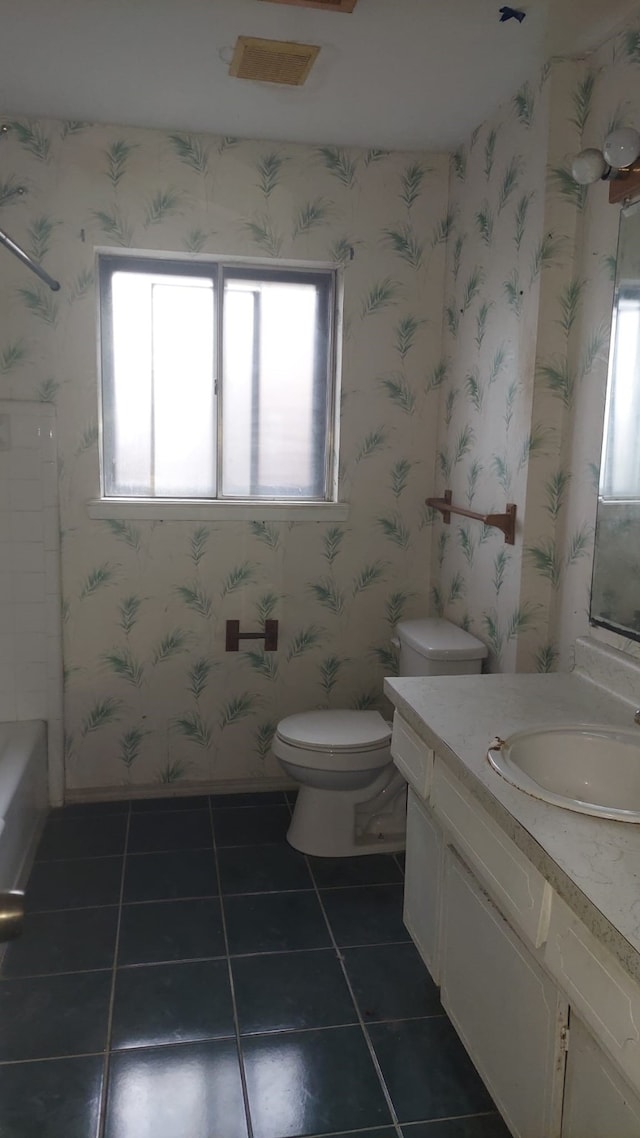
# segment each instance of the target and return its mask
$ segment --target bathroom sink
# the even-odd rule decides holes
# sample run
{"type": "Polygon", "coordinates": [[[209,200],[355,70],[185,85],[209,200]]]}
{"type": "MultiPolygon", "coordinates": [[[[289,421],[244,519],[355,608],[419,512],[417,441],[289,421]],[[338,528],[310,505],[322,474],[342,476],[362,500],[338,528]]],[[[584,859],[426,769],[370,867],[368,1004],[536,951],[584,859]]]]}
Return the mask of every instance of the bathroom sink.
{"type": "Polygon", "coordinates": [[[515,733],[505,740],[496,739],[488,751],[488,759],[494,769],[509,782],[529,795],[561,807],[582,813],[615,820],[640,823],[640,730],[615,729],[604,726],[578,724],[558,727],[547,726],[515,733]]]}

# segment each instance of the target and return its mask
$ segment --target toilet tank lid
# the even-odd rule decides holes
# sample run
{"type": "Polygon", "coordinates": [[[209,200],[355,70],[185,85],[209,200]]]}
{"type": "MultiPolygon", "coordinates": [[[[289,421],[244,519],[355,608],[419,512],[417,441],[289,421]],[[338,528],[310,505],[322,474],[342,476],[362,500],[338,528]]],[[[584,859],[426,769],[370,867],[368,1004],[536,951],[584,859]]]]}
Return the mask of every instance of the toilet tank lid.
{"type": "Polygon", "coordinates": [[[487,645],[463,629],[442,618],[425,618],[400,622],[397,626],[397,633],[400,641],[405,643],[426,658],[440,660],[472,660],[485,658],[488,652],[487,645]]]}
{"type": "Polygon", "coordinates": [[[370,749],[387,744],[391,734],[389,725],[377,711],[334,710],[304,712],[287,717],[278,724],[277,732],[281,739],[296,746],[314,749],[349,750],[370,749]]]}

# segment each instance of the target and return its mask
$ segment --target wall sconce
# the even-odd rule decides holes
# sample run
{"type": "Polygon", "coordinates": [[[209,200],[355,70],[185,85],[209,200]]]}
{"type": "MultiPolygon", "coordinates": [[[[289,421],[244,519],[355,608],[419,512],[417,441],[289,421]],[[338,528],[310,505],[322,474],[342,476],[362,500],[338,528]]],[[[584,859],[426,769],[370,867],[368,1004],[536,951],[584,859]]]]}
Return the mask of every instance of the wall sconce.
{"type": "Polygon", "coordinates": [[[640,133],[632,127],[622,127],[613,131],[605,138],[602,150],[595,148],[588,148],[580,152],[573,160],[571,169],[574,180],[581,185],[589,185],[600,180],[609,181],[609,200],[614,203],[630,195],[631,188],[627,183],[632,180],[635,189],[640,177],[640,166],[637,161],[640,156],[640,133]],[[624,183],[614,188],[616,182],[624,183]]]}
{"type": "Polygon", "coordinates": [[[619,170],[631,168],[640,155],[640,134],[633,127],[624,127],[611,132],[605,140],[603,148],[603,156],[613,169],[619,170]]]}

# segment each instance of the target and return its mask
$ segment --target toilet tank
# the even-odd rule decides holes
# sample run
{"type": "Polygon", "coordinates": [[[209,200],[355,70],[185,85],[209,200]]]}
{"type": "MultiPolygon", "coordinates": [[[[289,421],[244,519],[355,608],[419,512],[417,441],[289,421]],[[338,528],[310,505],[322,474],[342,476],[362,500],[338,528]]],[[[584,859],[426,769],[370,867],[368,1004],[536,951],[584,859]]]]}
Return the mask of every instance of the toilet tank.
{"type": "Polygon", "coordinates": [[[461,628],[442,618],[425,618],[400,622],[397,626],[397,635],[400,647],[399,676],[427,676],[473,674],[481,672],[483,659],[487,656],[487,647],[483,642],[461,628]]]}

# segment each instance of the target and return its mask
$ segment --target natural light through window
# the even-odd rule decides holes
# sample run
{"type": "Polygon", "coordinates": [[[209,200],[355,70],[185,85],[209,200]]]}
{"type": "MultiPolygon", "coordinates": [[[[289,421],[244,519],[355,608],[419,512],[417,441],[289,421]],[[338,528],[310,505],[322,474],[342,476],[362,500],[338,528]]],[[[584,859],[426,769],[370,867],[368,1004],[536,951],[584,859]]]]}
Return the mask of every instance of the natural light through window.
{"type": "Polygon", "coordinates": [[[615,320],[614,349],[611,365],[612,372],[606,418],[601,496],[608,499],[627,500],[640,500],[640,450],[637,445],[640,429],[640,395],[637,379],[640,369],[640,296],[637,289],[621,287],[615,320]]]}
{"type": "Polygon", "coordinates": [[[107,492],[135,496],[212,496],[215,492],[215,424],[213,287],[210,281],[177,277],[173,279],[146,273],[116,272],[112,278],[113,316],[113,441],[110,470],[105,470],[107,492]]]}
{"type": "Polygon", "coordinates": [[[223,470],[223,493],[242,497],[321,496],[324,473],[323,448],[316,445],[315,428],[324,409],[316,407],[315,383],[316,289],[309,285],[230,281],[224,289],[224,357],[225,395],[223,409],[223,432],[226,442],[223,470]]]}
{"type": "Polygon", "coordinates": [[[235,501],[332,501],[333,419],[335,408],[334,327],[335,279],[333,271],[203,263],[184,267],[178,262],[107,256],[100,258],[102,340],[103,486],[107,498],[220,499],[235,501]]]}

